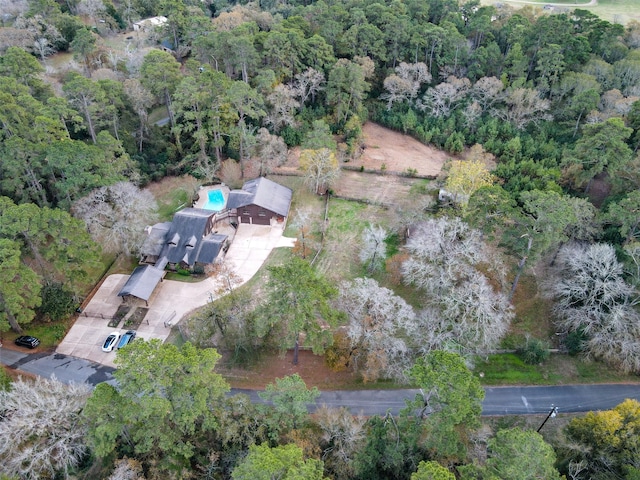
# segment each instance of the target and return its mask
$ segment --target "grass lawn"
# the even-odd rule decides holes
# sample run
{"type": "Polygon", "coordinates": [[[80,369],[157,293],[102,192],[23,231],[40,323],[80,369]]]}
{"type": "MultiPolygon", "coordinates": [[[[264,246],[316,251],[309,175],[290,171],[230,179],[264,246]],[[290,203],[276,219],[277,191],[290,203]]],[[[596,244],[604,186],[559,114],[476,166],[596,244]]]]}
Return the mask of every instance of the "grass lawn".
{"type": "Polygon", "coordinates": [[[145,187],[153,194],[158,206],[158,215],[160,221],[168,221],[172,220],[174,214],[179,210],[186,207],[190,207],[200,185],[199,181],[193,177],[188,175],[178,177],[167,177],[159,182],[155,182],[145,187]]]}
{"type": "Polygon", "coordinates": [[[331,279],[338,280],[349,280],[364,275],[365,271],[358,258],[362,237],[362,233],[369,224],[376,224],[386,227],[388,223],[386,215],[387,211],[381,207],[351,201],[331,198],[329,202],[328,218],[326,226],[325,245],[322,253],[319,257],[316,267],[331,279]]]}
{"type": "MultiPolygon", "coordinates": [[[[588,6],[589,0],[573,0],[529,1],[525,3],[506,0],[506,4],[513,8],[519,9],[525,7],[539,9],[548,4],[569,5],[565,8],[572,9],[583,9],[588,10],[602,18],[610,22],[625,25],[633,20],[640,21],[640,0],[597,0],[596,4],[588,6]]],[[[481,0],[482,5],[494,5],[499,2],[493,0],[481,0]]],[[[555,7],[557,11],[564,7],[555,7]]]]}
{"type": "Polygon", "coordinates": [[[554,343],[556,339],[552,321],[551,303],[549,299],[543,297],[539,291],[536,277],[529,274],[522,274],[513,300],[516,316],[512,323],[509,333],[502,343],[502,347],[508,349],[515,349],[521,346],[527,336],[549,341],[551,347],[559,347],[554,343]]]}
{"type": "Polygon", "coordinates": [[[640,0],[598,0],[596,5],[588,7],[589,10],[602,18],[611,22],[619,23],[625,25],[633,20],[640,21],[640,0]]]}
{"type": "Polygon", "coordinates": [[[42,322],[34,321],[31,323],[23,326],[24,333],[20,334],[11,331],[0,333],[1,343],[13,343],[16,338],[21,335],[30,335],[38,338],[41,342],[37,350],[45,350],[56,347],[64,337],[71,324],[70,320],[55,322],[42,322]]]}
{"type": "Polygon", "coordinates": [[[488,362],[478,360],[473,371],[479,375],[483,385],[553,385],[591,383],[601,383],[638,382],[638,376],[620,374],[600,363],[587,361],[580,357],[574,357],[563,354],[552,354],[542,365],[529,365],[523,362],[517,354],[504,354],[490,355],[488,362]]]}
{"type": "Polygon", "coordinates": [[[168,117],[168,111],[165,105],[154,108],[149,114],[148,119],[149,124],[153,124],[168,117]]]}

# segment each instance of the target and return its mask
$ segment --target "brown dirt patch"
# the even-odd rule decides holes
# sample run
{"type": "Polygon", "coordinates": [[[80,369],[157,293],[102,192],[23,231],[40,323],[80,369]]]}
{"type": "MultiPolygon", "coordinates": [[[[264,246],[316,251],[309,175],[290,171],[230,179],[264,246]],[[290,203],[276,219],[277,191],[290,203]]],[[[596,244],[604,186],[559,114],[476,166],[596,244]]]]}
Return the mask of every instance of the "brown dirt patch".
{"type": "Polygon", "coordinates": [[[196,178],[189,175],[185,175],[177,177],[173,176],[165,177],[160,181],[151,183],[144,188],[151,192],[156,199],[160,199],[170,197],[173,192],[181,189],[189,191],[196,191],[200,183],[196,178]]]}
{"type": "MultiPolygon", "coordinates": [[[[366,122],[363,127],[363,139],[364,149],[361,157],[348,161],[349,166],[358,168],[363,167],[367,170],[386,170],[387,172],[402,173],[415,168],[417,175],[432,176],[438,176],[444,164],[452,155],[425,144],[407,135],[394,131],[372,122],[366,122]]],[[[290,149],[287,162],[282,166],[276,169],[276,172],[297,172],[299,165],[300,147],[290,149]]],[[[383,180],[387,180],[386,175],[383,180]]]]}
{"type": "Polygon", "coordinates": [[[609,195],[611,191],[611,185],[606,175],[602,174],[593,179],[589,190],[588,197],[591,202],[595,207],[600,208],[604,201],[609,195]]]}
{"type": "Polygon", "coordinates": [[[429,175],[438,176],[445,162],[450,158],[449,154],[430,146],[426,145],[410,136],[394,131],[372,122],[366,122],[363,128],[364,151],[360,158],[350,161],[349,164],[358,167],[362,166],[366,169],[381,170],[384,164],[386,170],[392,172],[405,172],[409,169],[415,169],[418,175],[429,175]]]}
{"type": "Polygon", "coordinates": [[[340,177],[333,188],[335,194],[342,197],[363,199],[385,205],[390,205],[397,204],[399,199],[408,198],[411,187],[418,181],[424,181],[417,179],[388,175],[384,175],[343,170],[340,177]]]}
{"type": "MultiPolygon", "coordinates": [[[[451,156],[445,152],[424,144],[414,138],[386,128],[372,122],[366,122],[363,128],[363,138],[365,147],[361,156],[348,162],[348,166],[358,168],[362,167],[366,170],[385,170],[390,173],[402,173],[415,168],[417,175],[432,176],[439,175],[444,164],[451,156]]],[[[408,198],[412,185],[423,180],[413,178],[367,173],[349,170],[343,170],[340,178],[332,189],[339,196],[351,198],[365,199],[383,204],[395,204],[399,199],[408,198]]],[[[290,149],[287,162],[273,173],[298,174],[300,147],[290,149]]]]}
{"type": "Polygon", "coordinates": [[[308,388],[316,386],[320,389],[329,390],[356,388],[360,384],[356,375],[348,371],[336,372],[331,370],[326,364],[323,356],[314,355],[311,351],[301,350],[299,354],[299,365],[292,365],[293,352],[288,350],[285,356],[274,355],[262,359],[258,366],[247,370],[238,368],[226,368],[222,366],[216,370],[224,376],[233,388],[264,389],[268,383],[272,383],[278,378],[297,373],[305,382],[308,388]]]}

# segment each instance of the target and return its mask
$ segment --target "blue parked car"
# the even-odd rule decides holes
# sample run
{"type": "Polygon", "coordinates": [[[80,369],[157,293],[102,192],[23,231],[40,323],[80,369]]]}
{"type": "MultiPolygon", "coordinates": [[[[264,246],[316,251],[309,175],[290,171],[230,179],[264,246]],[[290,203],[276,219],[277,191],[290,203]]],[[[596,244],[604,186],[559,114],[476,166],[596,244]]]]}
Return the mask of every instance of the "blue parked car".
{"type": "Polygon", "coordinates": [[[117,348],[119,349],[125,346],[130,343],[135,339],[136,335],[136,331],[130,330],[123,334],[118,344],[117,348]]]}

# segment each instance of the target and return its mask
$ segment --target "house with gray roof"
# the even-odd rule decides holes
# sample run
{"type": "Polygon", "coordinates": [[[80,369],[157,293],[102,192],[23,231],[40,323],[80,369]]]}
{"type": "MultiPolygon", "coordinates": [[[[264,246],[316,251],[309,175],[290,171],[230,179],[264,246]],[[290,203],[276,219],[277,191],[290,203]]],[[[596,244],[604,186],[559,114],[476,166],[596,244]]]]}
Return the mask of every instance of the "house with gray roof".
{"type": "Polygon", "coordinates": [[[238,223],[245,223],[261,225],[269,225],[273,222],[284,223],[289,213],[293,190],[263,177],[245,182],[241,190],[231,190],[227,202],[227,208],[230,218],[236,218],[238,223]]]}
{"type": "Polygon", "coordinates": [[[230,191],[225,208],[218,212],[200,208],[185,208],[175,213],[172,221],[160,223],[147,227],[147,238],[141,249],[141,266],[136,268],[118,295],[125,300],[129,297],[135,297],[148,301],[154,290],[163,277],[166,266],[173,270],[182,269],[191,271],[198,270],[204,271],[215,263],[222,251],[226,252],[230,245],[229,236],[221,233],[225,224],[231,230],[230,224],[246,223],[259,225],[284,224],[288,216],[293,190],[262,177],[244,183],[243,189],[230,191]]]}
{"type": "Polygon", "coordinates": [[[228,235],[220,234],[216,229],[216,212],[198,208],[185,208],[174,215],[172,222],[159,223],[147,229],[148,236],[142,248],[142,263],[154,264],[159,268],[184,269],[191,270],[198,266],[205,267],[214,263],[222,250],[226,250],[229,245],[228,235]]]}
{"type": "Polygon", "coordinates": [[[158,284],[164,278],[166,266],[173,270],[182,269],[193,271],[201,267],[201,271],[214,264],[221,251],[227,251],[230,242],[227,235],[219,234],[216,228],[216,212],[197,208],[185,208],[174,215],[172,222],[163,222],[147,228],[147,238],[141,249],[142,257],[140,262],[146,265],[137,266],[118,294],[125,300],[129,297],[135,297],[147,301],[150,297],[158,284]]]}

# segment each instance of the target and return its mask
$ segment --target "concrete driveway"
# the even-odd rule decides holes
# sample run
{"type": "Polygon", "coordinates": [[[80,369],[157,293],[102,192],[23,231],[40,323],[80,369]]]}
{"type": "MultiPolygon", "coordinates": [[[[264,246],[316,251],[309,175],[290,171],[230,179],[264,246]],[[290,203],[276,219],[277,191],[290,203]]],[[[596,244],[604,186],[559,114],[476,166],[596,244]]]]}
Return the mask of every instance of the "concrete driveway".
{"type": "MultiPolygon", "coordinates": [[[[86,359],[103,365],[114,366],[115,352],[104,353],[101,349],[102,343],[111,332],[116,331],[123,333],[127,330],[120,321],[119,328],[108,327],[108,323],[123,302],[117,295],[128,279],[130,275],[116,274],[106,278],[56,350],[58,353],[86,359]]],[[[214,277],[208,277],[200,282],[192,283],[164,280],[156,288],[147,305],[140,299],[131,299],[126,303],[132,307],[132,311],[137,307],[149,308],[142,323],[137,329],[137,336],[146,340],[157,338],[163,341],[168,337],[172,326],[194,310],[211,301],[215,296],[218,280],[214,277]]],[[[283,247],[293,247],[295,239],[283,237],[283,227],[240,224],[234,239],[223,261],[231,266],[244,283],[254,276],[274,248],[283,247]]]]}

